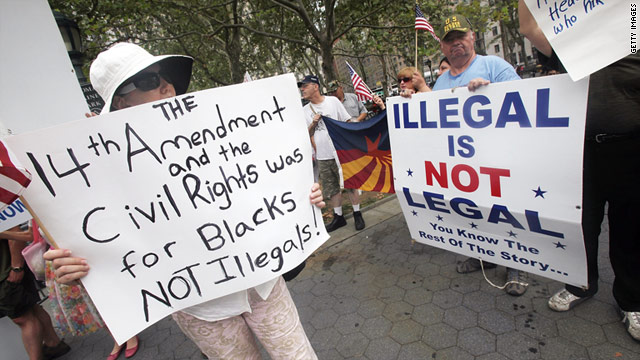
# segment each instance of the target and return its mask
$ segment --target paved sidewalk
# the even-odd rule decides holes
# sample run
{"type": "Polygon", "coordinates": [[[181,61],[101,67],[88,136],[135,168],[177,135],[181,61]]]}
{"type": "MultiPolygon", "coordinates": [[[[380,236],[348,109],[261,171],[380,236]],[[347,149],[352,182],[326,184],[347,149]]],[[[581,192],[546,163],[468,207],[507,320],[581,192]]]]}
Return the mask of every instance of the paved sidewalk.
{"type": "MultiPolygon", "coordinates": [[[[311,342],[321,360],[338,359],[514,359],[640,359],[640,345],[627,334],[611,293],[613,275],[609,262],[607,241],[608,229],[605,223],[600,252],[601,279],[600,291],[594,298],[565,313],[552,312],[546,305],[547,298],[561,287],[560,283],[536,276],[530,276],[528,292],[522,297],[512,297],[486,283],[481,273],[462,275],[455,272],[455,265],[462,257],[442,250],[411,242],[408,230],[395,197],[390,197],[363,211],[368,228],[356,233],[351,219],[348,225],[332,233],[332,238],[308,259],[306,269],[293,281],[288,284],[311,342]]],[[[181,332],[169,317],[140,333],[142,348],[133,359],[201,359],[200,352],[181,332]]],[[[105,330],[85,337],[66,339],[73,349],[63,360],[105,359],[112,346],[112,341],[105,330]]],[[[486,273],[494,283],[503,283],[505,268],[499,267],[486,273]]]]}

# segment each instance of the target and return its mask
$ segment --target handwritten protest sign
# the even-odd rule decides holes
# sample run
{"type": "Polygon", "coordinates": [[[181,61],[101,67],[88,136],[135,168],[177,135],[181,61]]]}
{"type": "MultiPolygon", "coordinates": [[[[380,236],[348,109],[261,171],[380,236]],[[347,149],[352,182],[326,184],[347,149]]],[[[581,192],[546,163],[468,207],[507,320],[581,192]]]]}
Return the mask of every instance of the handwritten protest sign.
{"type": "Polygon", "coordinates": [[[310,144],[294,75],[278,77],[189,94],[9,138],[5,141],[34,175],[34,180],[24,195],[60,247],[72,249],[74,255],[86,258],[92,269],[83,282],[116,340],[121,343],[156,321],[177,310],[261,284],[296,266],[327,239],[319,209],[310,204],[309,195],[313,180],[310,144]]]}
{"type": "Polygon", "coordinates": [[[412,236],[418,242],[576,285],[586,285],[586,263],[580,223],[581,215],[582,155],[588,81],[572,82],[567,74],[548,77],[491,84],[472,92],[464,88],[414,95],[410,100],[398,97],[390,99],[387,105],[396,191],[412,236]]]}
{"type": "Polygon", "coordinates": [[[573,80],[578,80],[636,51],[637,37],[637,31],[635,27],[635,7],[627,1],[597,0],[525,0],[526,4],[573,80]]]}
{"type": "Polygon", "coordinates": [[[0,212],[0,232],[7,230],[13,227],[30,220],[32,217],[26,207],[19,198],[0,212]]]}

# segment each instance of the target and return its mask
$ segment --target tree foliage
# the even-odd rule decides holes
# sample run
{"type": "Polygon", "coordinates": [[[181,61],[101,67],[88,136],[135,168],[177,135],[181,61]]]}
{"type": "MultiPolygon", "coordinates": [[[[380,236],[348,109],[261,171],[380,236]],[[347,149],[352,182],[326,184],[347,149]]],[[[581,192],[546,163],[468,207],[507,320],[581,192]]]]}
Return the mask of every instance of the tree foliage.
{"type": "MultiPolygon", "coordinates": [[[[83,33],[86,58],[93,59],[101,51],[120,41],[136,42],[155,54],[172,53],[189,55],[195,59],[193,88],[198,89],[241,82],[246,71],[258,78],[288,72],[318,74],[325,81],[336,79],[335,54],[354,59],[355,66],[366,57],[375,57],[387,73],[398,71],[388,64],[390,57],[399,56],[412,65],[415,55],[414,0],[246,0],[127,0],[109,1],[87,0],[49,0],[51,7],[76,21],[83,33]]],[[[441,19],[451,8],[451,0],[422,0],[420,6],[435,29],[440,28],[441,19]]],[[[424,31],[419,31],[418,56],[429,56],[439,53],[439,44],[424,31]]],[[[360,75],[366,79],[367,75],[362,67],[360,75]]],[[[480,9],[483,20],[487,11],[480,9]]]]}

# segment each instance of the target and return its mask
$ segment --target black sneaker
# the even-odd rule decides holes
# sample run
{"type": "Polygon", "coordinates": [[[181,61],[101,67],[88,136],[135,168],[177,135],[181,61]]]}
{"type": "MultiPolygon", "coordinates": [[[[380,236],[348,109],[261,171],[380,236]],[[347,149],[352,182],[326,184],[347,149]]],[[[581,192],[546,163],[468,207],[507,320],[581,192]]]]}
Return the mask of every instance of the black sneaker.
{"type": "Polygon", "coordinates": [[[346,221],[342,215],[338,215],[334,214],[334,216],[332,220],[329,224],[326,225],[326,228],[327,232],[331,232],[337,229],[346,225],[346,221]]]}
{"type": "Polygon", "coordinates": [[[44,344],[42,348],[43,354],[44,359],[48,360],[55,359],[69,352],[70,351],[70,347],[65,342],[61,340],[56,346],[50,347],[45,345],[44,344]]]}
{"type": "Polygon", "coordinates": [[[365,224],[364,220],[360,211],[354,211],[353,214],[354,221],[356,230],[361,230],[365,228],[365,224]]]}

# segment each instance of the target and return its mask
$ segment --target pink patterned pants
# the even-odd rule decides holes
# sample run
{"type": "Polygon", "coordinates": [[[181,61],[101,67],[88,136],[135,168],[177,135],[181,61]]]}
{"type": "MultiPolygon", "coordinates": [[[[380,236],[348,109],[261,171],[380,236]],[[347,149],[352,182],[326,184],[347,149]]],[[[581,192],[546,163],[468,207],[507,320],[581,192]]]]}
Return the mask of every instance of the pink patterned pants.
{"type": "Polygon", "coordinates": [[[317,358],[302,326],[294,303],[284,281],[281,277],[276,284],[267,300],[263,300],[252,288],[249,292],[249,301],[253,313],[246,313],[223,320],[212,322],[201,320],[183,312],[176,312],[172,316],[183,332],[211,359],[261,359],[260,351],[253,335],[258,338],[273,360],[313,359],[317,358]]]}

